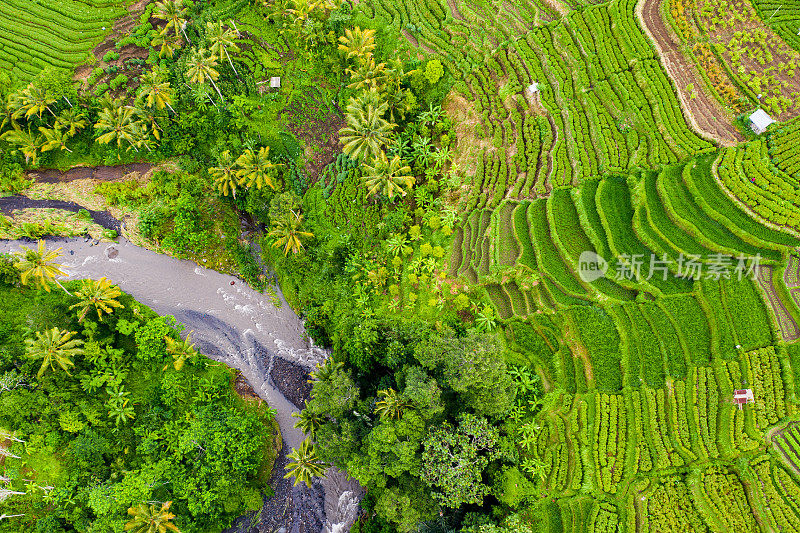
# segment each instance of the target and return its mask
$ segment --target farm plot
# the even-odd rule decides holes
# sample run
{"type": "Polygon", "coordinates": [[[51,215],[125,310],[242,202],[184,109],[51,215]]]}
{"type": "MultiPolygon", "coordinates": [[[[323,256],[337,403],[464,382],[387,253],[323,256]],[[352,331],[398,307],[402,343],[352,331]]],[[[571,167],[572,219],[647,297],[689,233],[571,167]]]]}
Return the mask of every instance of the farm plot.
{"type": "Polygon", "coordinates": [[[44,68],[51,67],[71,69],[87,59],[87,53],[110,32],[115,20],[126,13],[124,0],[63,0],[56,2],[37,2],[26,0],[6,0],[0,4],[0,68],[7,70],[20,82],[28,81],[44,68]]]}

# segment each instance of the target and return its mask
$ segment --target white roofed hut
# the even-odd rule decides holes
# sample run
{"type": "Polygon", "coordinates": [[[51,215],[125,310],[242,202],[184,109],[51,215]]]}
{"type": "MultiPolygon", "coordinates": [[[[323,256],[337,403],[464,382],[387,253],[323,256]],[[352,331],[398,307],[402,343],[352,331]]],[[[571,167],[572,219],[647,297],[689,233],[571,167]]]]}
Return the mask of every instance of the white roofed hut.
{"type": "Polygon", "coordinates": [[[765,132],[770,125],[776,122],[762,109],[759,109],[749,116],[749,125],[753,132],[757,134],[761,134],[765,132]]]}

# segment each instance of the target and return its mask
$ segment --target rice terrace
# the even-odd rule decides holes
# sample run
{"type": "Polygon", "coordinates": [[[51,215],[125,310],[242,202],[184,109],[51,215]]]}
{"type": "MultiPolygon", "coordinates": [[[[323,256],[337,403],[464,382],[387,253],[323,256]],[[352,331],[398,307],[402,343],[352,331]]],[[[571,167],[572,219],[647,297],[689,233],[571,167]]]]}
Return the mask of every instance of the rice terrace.
{"type": "Polygon", "coordinates": [[[1,0],[0,5],[0,532],[182,533],[707,533],[800,531],[800,68],[800,1],[787,0],[1,0]]]}

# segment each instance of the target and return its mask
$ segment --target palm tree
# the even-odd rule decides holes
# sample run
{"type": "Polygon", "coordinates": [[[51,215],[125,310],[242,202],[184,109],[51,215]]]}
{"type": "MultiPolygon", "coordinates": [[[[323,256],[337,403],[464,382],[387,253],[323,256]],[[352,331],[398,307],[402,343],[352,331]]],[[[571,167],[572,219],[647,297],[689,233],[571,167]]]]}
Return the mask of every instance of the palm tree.
{"type": "Polygon", "coordinates": [[[65,129],[68,136],[71,137],[88,125],[86,114],[77,107],[71,107],[60,112],[55,121],[55,127],[61,129],[65,129]]]}
{"type": "Polygon", "coordinates": [[[368,195],[385,195],[391,200],[397,194],[404,197],[414,184],[415,179],[411,172],[410,167],[403,162],[397,154],[389,160],[382,150],[372,162],[364,166],[363,179],[368,188],[368,195]]]}
{"type": "MultiPolygon", "coordinates": [[[[167,353],[171,355],[174,360],[173,365],[176,370],[181,370],[183,367],[187,359],[192,359],[197,356],[198,353],[191,341],[191,331],[183,341],[175,341],[172,337],[166,336],[164,338],[167,349],[167,353]]],[[[168,365],[163,368],[166,369],[168,365]]]]}
{"type": "Polygon", "coordinates": [[[158,116],[155,108],[141,105],[143,104],[139,100],[131,106],[143,129],[148,137],[151,132],[157,141],[161,139],[161,128],[157,121],[158,116]]]}
{"type": "Polygon", "coordinates": [[[154,504],[149,505],[143,501],[134,507],[130,507],[126,512],[133,518],[124,525],[124,531],[134,533],[165,533],[169,531],[180,533],[178,528],[172,521],[177,516],[169,511],[172,501],[168,501],[161,504],[161,506],[154,504]]]}
{"type": "Polygon", "coordinates": [[[58,281],[57,276],[66,276],[62,269],[64,266],[54,262],[61,254],[62,249],[58,248],[54,250],[47,250],[45,244],[44,240],[39,240],[37,250],[22,246],[20,251],[13,253],[17,260],[16,266],[21,272],[21,282],[25,285],[31,277],[34,279],[34,285],[42,287],[48,292],[50,291],[49,282],[53,281],[68,295],[73,296],[58,281]]]}
{"type": "Polygon", "coordinates": [[[360,61],[356,70],[348,68],[346,71],[351,77],[352,81],[348,86],[348,88],[359,90],[364,89],[378,89],[387,78],[386,63],[376,63],[372,56],[368,56],[360,61]]]}
{"type": "Polygon", "coordinates": [[[256,153],[248,149],[237,159],[236,164],[241,168],[237,172],[240,185],[246,183],[248,187],[256,186],[257,189],[261,189],[265,184],[275,191],[276,187],[272,176],[272,172],[278,165],[269,160],[269,147],[262,147],[256,153]]]}
{"type": "Polygon", "coordinates": [[[187,11],[183,4],[183,0],[163,0],[156,3],[153,13],[153,17],[167,21],[166,27],[161,31],[162,35],[166,35],[171,27],[174,30],[175,36],[179,38],[179,32],[182,33],[187,43],[191,42],[183,29],[186,21],[185,16],[187,11]]]}
{"type": "Polygon", "coordinates": [[[380,399],[376,402],[375,413],[382,418],[397,419],[401,418],[404,411],[414,406],[410,401],[403,398],[398,392],[391,388],[384,390],[378,390],[378,396],[380,399]]]}
{"type": "Polygon", "coordinates": [[[221,21],[207,23],[208,32],[207,35],[212,44],[210,50],[212,54],[219,58],[221,63],[225,57],[238,78],[238,73],[235,68],[229,55],[228,48],[232,49],[235,53],[241,51],[235,42],[236,32],[230,28],[225,29],[221,21]]]}
{"type": "Polygon", "coordinates": [[[269,235],[277,240],[273,244],[274,248],[284,247],[283,254],[287,256],[290,251],[294,254],[296,254],[303,250],[302,239],[313,237],[313,233],[300,230],[303,219],[302,215],[298,213],[293,212],[288,221],[282,221],[270,231],[269,235]]]}
{"type": "Polygon", "coordinates": [[[153,39],[151,43],[153,47],[161,46],[159,57],[165,57],[171,58],[174,56],[175,48],[176,43],[171,40],[167,35],[159,34],[153,39]]]}
{"type": "Polygon", "coordinates": [[[69,138],[68,132],[63,132],[57,127],[52,129],[43,127],[39,127],[39,130],[44,137],[44,142],[41,147],[41,151],[44,152],[56,149],[66,150],[71,153],[73,152],[66,146],[66,142],[69,138]]]}
{"type": "Polygon", "coordinates": [[[318,364],[315,370],[309,373],[310,378],[309,383],[318,382],[323,382],[328,381],[333,378],[336,373],[343,368],[344,363],[335,361],[332,357],[327,358],[323,364],[318,364]]]}
{"type": "Polygon", "coordinates": [[[121,147],[123,141],[127,141],[132,146],[137,138],[135,112],[133,108],[126,106],[118,106],[116,107],[106,107],[99,112],[98,119],[94,125],[97,130],[107,132],[97,137],[96,142],[103,144],[108,144],[112,141],[116,140],[117,147],[121,147]]]}
{"type": "Polygon", "coordinates": [[[25,158],[26,164],[30,163],[36,166],[38,153],[42,146],[44,141],[40,135],[33,135],[28,127],[27,133],[18,127],[13,130],[6,132],[0,136],[0,140],[4,140],[19,147],[18,149],[22,152],[25,158]]]}
{"type": "Polygon", "coordinates": [[[215,68],[218,64],[214,56],[208,55],[208,51],[204,49],[200,49],[192,58],[187,61],[188,69],[186,73],[189,77],[191,83],[204,83],[206,79],[210,80],[221,100],[225,100],[214,81],[219,78],[219,73],[215,68]]]}
{"type": "Polygon", "coordinates": [[[175,114],[175,110],[171,107],[171,102],[173,98],[173,91],[168,81],[164,81],[160,73],[155,70],[151,70],[142,75],[140,79],[140,96],[144,98],[147,106],[154,109],[162,110],[167,107],[175,114]]]}
{"type": "Polygon", "coordinates": [[[283,478],[295,477],[294,485],[304,482],[309,488],[313,477],[322,477],[328,465],[320,460],[315,451],[314,446],[308,438],[303,441],[300,447],[289,453],[288,457],[293,460],[287,464],[285,468],[288,472],[283,478]]]}
{"type": "Polygon", "coordinates": [[[79,315],[79,324],[84,319],[91,308],[94,308],[97,314],[98,320],[102,320],[102,313],[111,314],[115,308],[125,308],[122,304],[116,300],[122,295],[122,291],[104,276],[98,280],[88,279],[83,281],[81,288],[76,292],[76,296],[82,299],[81,301],[71,306],[70,309],[78,308],[80,310],[79,315]]]}
{"type": "Polygon", "coordinates": [[[346,126],[339,131],[340,141],[343,145],[343,151],[352,158],[361,160],[374,158],[391,139],[391,135],[395,125],[385,120],[383,116],[388,107],[385,102],[377,105],[370,103],[365,103],[365,96],[357,99],[351,98],[347,107],[346,126]]]}
{"type": "Polygon", "coordinates": [[[236,190],[238,179],[235,169],[236,161],[231,155],[229,150],[225,150],[221,155],[219,159],[219,166],[209,168],[209,172],[215,179],[215,186],[223,195],[227,196],[230,190],[235,200],[236,196],[236,190]]]}
{"type": "Polygon", "coordinates": [[[298,413],[292,413],[291,417],[298,418],[298,420],[293,427],[301,429],[304,433],[309,435],[314,438],[318,429],[320,426],[323,420],[321,416],[312,412],[309,408],[307,399],[305,402],[305,408],[298,413]]]}
{"type": "Polygon", "coordinates": [[[372,29],[362,29],[356,26],[353,30],[345,29],[345,35],[339,37],[339,42],[338,49],[346,54],[346,58],[354,57],[358,60],[368,57],[376,47],[375,38],[376,31],[372,29]]]}
{"type": "Polygon", "coordinates": [[[31,359],[42,359],[42,364],[36,376],[40,378],[48,368],[55,370],[55,363],[59,366],[69,375],[69,367],[74,365],[72,357],[83,354],[84,350],[80,347],[84,342],[79,339],[71,339],[77,333],[55,328],[36,333],[36,339],[26,339],[26,355],[31,359]]]}
{"type": "Polygon", "coordinates": [[[24,115],[26,119],[35,114],[41,118],[41,113],[46,110],[50,112],[55,117],[56,115],[49,106],[56,101],[50,96],[46,90],[32,83],[19,93],[19,106],[14,114],[14,118],[18,118],[24,115]]]}

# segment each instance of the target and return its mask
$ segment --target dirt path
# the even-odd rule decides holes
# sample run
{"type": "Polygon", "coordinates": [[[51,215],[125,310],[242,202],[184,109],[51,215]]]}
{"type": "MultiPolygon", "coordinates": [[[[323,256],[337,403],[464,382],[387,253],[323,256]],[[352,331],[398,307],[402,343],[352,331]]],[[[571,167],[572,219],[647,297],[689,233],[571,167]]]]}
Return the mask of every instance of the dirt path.
{"type": "Polygon", "coordinates": [[[459,10],[455,0],[447,0],[452,16],[456,19],[461,20],[466,20],[459,10]]]}
{"type": "Polygon", "coordinates": [[[9,215],[15,210],[37,208],[52,208],[75,212],[85,209],[89,212],[93,221],[104,228],[115,230],[119,234],[121,231],[121,222],[105,211],[96,211],[87,209],[77,203],[60,200],[35,200],[24,196],[16,195],[18,196],[0,197],[0,212],[9,215]]]}
{"type": "MultiPolygon", "coordinates": [[[[295,402],[306,392],[295,381],[328,356],[327,352],[310,344],[304,334],[303,323],[282,298],[280,307],[236,278],[136,246],[123,239],[116,243],[95,246],[80,239],[53,239],[49,248],[62,247],[63,258],[60,262],[67,266],[70,279],[107,277],[139,301],[149,306],[161,315],[172,315],[187,327],[201,352],[240,371],[257,395],[276,411],[284,442],[283,451],[273,472],[273,479],[283,480],[282,462],[288,449],[299,446],[306,436],[293,425],[296,420],[291,415],[299,410],[279,389],[295,389],[295,402]],[[290,372],[285,362],[299,369],[290,372]]],[[[297,488],[281,481],[275,488],[275,496],[266,500],[257,531],[272,531],[282,527],[284,531],[318,532],[347,531],[355,518],[361,491],[359,486],[334,469],[330,469],[328,477],[308,489],[302,484],[297,488]]],[[[15,251],[23,241],[0,241],[0,253],[15,251]]],[[[241,523],[234,530],[251,531],[241,523]]]]}
{"type": "Polygon", "coordinates": [[[113,181],[121,179],[126,175],[132,172],[137,172],[144,175],[156,165],[149,163],[132,163],[126,165],[83,167],[74,167],[66,171],[62,171],[57,169],[45,169],[29,171],[28,176],[35,179],[37,182],[48,183],[68,182],[80,179],[95,179],[103,181],[113,181]]]}
{"type": "Polygon", "coordinates": [[[722,109],[718,102],[704,90],[705,84],[694,63],[686,59],[679,49],[680,41],[666,25],[659,11],[663,0],[641,0],[637,5],[636,12],[643,29],[655,46],[662,64],[675,85],[684,115],[693,129],[702,135],[717,142],[723,146],[732,146],[744,140],[733,124],[733,117],[731,113],[722,109]],[[687,88],[693,85],[695,97],[691,98],[692,92],[687,88]]]}

